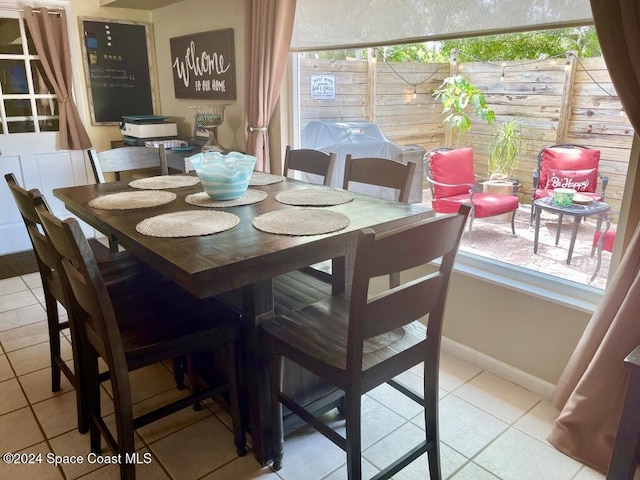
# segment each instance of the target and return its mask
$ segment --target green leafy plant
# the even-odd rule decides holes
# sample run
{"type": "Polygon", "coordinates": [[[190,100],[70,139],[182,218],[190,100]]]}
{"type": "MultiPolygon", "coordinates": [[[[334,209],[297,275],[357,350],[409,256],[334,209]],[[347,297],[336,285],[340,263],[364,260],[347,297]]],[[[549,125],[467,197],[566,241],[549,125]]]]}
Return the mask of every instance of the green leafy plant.
{"type": "Polygon", "coordinates": [[[487,106],[485,98],[481,90],[461,75],[455,75],[444,79],[442,84],[433,93],[434,97],[439,99],[443,105],[443,113],[448,113],[443,122],[449,124],[453,131],[456,139],[455,144],[459,143],[461,135],[471,129],[471,120],[465,111],[470,107],[474,116],[480,118],[490,125],[495,119],[495,114],[493,110],[487,106]]]}
{"type": "Polygon", "coordinates": [[[518,165],[520,157],[525,141],[522,123],[516,119],[508,122],[503,122],[496,130],[493,134],[489,145],[488,170],[489,180],[496,181],[511,179],[518,165]]]}

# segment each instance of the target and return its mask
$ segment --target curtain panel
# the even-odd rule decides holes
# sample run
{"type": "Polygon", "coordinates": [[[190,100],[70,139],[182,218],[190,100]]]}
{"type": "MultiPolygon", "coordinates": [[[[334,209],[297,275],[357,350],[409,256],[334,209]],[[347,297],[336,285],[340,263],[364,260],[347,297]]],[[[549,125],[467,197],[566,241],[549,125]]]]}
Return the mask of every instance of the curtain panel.
{"type": "Polygon", "coordinates": [[[271,172],[268,127],[278,100],[287,62],[295,12],[296,0],[245,0],[245,112],[245,141],[247,153],[257,156],[256,171],[271,172]]]}
{"type": "MultiPolygon", "coordinates": [[[[592,317],[566,367],[554,391],[552,402],[561,411],[547,440],[559,450],[605,474],[610,460],[627,384],[628,372],[623,363],[625,357],[640,343],[640,228],[637,228],[616,272],[608,285],[600,305],[592,317]]],[[[625,0],[590,0],[596,28],[606,64],[621,102],[636,132],[640,131],[640,58],[637,54],[640,49],[640,2],[625,0]]]]}
{"type": "Polygon", "coordinates": [[[25,7],[25,19],[47,78],[51,83],[58,100],[59,114],[58,148],[62,149],[79,150],[91,147],[91,141],[82,123],[72,95],[73,83],[66,14],[63,10],[50,10],[46,8],[37,8],[25,7]]]}

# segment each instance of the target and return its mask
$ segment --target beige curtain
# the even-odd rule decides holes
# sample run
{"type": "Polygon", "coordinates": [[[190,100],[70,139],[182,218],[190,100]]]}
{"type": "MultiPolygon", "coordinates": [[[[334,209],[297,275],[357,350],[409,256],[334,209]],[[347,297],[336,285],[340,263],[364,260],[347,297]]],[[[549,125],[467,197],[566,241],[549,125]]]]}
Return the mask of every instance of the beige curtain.
{"type": "Polygon", "coordinates": [[[79,116],[72,94],[72,72],[66,16],[64,10],[50,11],[46,8],[37,8],[25,7],[25,19],[45,73],[53,88],[58,100],[59,108],[59,119],[58,148],[63,149],[79,150],[91,147],[91,142],[79,116]]]}
{"type": "Polygon", "coordinates": [[[245,141],[247,153],[257,156],[256,171],[271,172],[268,127],[278,99],[287,62],[295,12],[295,0],[245,0],[245,141]]]}
{"type": "MultiPolygon", "coordinates": [[[[548,439],[557,449],[603,473],[607,470],[619,420],[628,374],[622,361],[640,342],[640,228],[637,228],[618,268],[607,288],[601,303],[591,319],[564,371],[553,394],[552,402],[561,412],[548,439]]],[[[592,12],[605,61],[622,104],[636,132],[640,132],[640,57],[637,53],[640,49],[640,2],[625,0],[591,0],[592,12]]]]}

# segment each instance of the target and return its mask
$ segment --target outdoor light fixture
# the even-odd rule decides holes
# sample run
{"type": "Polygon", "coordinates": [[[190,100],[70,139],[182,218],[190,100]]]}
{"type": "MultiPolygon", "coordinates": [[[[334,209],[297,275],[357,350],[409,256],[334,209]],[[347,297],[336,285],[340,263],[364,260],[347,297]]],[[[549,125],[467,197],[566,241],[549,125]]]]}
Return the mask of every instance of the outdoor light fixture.
{"type": "Polygon", "coordinates": [[[503,81],[505,80],[505,68],[504,66],[502,72],[500,80],[503,81]]]}
{"type": "Polygon", "coordinates": [[[413,98],[416,99],[417,97],[417,92],[416,87],[418,86],[414,85],[412,86],[414,87],[413,94],[413,98]]]}

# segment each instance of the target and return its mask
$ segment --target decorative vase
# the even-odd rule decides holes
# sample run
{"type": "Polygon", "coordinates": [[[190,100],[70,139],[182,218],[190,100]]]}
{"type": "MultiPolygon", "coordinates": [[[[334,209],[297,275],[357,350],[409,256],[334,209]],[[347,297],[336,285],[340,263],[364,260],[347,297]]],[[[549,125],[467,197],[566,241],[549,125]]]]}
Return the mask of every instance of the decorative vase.
{"type": "Polygon", "coordinates": [[[242,154],[238,152],[231,152],[225,155],[218,152],[209,151],[209,152],[196,154],[189,158],[206,192],[212,199],[220,201],[231,200],[238,198],[243,195],[246,190],[257,159],[253,156],[242,154]]]}
{"type": "Polygon", "coordinates": [[[188,107],[195,111],[195,121],[196,129],[203,129],[207,131],[209,135],[207,142],[202,147],[201,151],[204,152],[212,151],[217,152],[222,152],[224,149],[218,142],[216,137],[217,133],[217,127],[223,123],[224,119],[224,113],[226,108],[230,104],[205,104],[201,105],[195,105],[188,107]]]}

